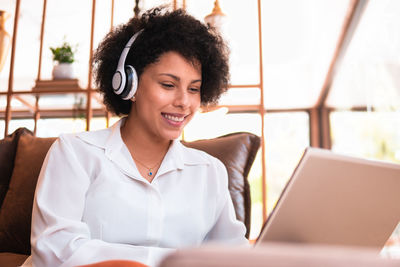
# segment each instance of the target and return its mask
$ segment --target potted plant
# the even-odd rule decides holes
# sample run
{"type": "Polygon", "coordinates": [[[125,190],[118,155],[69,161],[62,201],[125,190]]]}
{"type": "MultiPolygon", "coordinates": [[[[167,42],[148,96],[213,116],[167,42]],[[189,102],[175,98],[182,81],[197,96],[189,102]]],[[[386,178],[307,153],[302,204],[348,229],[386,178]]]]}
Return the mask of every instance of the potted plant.
{"type": "Polygon", "coordinates": [[[53,55],[53,61],[57,63],[54,65],[52,73],[53,79],[70,79],[74,78],[74,72],[72,63],[75,61],[74,56],[76,49],[73,49],[71,45],[68,42],[64,41],[62,45],[58,47],[52,48],[54,47],[50,47],[50,49],[53,55]]]}

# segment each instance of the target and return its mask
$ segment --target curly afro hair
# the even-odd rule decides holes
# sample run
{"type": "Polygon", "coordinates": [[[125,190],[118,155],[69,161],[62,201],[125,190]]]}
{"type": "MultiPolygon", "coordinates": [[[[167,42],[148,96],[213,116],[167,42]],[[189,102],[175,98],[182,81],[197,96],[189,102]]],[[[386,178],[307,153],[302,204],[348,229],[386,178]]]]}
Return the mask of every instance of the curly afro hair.
{"type": "Polygon", "coordinates": [[[143,31],[134,42],[127,56],[125,64],[133,66],[139,78],[145,67],[157,61],[162,54],[171,51],[177,52],[190,61],[200,61],[202,74],[201,95],[201,102],[203,106],[216,103],[222,93],[226,91],[229,81],[228,48],[219,34],[211,27],[202,23],[182,10],[168,11],[162,6],[148,11],[139,18],[133,18],[127,23],[116,28],[106,35],[95,52],[93,60],[94,80],[97,88],[104,97],[104,103],[110,112],[120,115],[128,115],[133,101],[124,100],[113,92],[112,83],[112,78],[117,66],[119,58],[124,47],[133,34],[143,29],[143,31]]]}

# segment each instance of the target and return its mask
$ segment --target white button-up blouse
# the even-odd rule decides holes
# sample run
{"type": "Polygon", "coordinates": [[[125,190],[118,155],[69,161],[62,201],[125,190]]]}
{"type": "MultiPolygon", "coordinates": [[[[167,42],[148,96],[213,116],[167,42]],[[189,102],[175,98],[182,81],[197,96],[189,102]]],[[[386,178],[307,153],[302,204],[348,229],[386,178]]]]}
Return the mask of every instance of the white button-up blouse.
{"type": "Polygon", "coordinates": [[[125,259],[138,261],[151,266],[156,265],[163,256],[177,248],[199,245],[207,241],[214,241],[232,244],[246,244],[244,224],[237,220],[228,189],[227,173],[223,164],[217,159],[201,151],[185,147],[177,140],[173,141],[156,175],[151,183],[142,177],[121,137],[120,129],[123,119],[108,129],[76,134],[61,135],[52,146],[45,159],[39,178],[34,200],[31,237],[33,265],[38,267],[73,266],[113,259],[125,259]]]}

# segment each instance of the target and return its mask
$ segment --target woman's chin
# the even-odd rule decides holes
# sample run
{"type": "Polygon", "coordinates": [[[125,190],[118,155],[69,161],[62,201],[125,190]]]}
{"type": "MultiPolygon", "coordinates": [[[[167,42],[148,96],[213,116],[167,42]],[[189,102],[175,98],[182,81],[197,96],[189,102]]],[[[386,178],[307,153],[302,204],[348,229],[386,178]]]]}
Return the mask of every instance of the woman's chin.
{"type": "Polygon", "coordinates": [[[180,138],[182,133],[182,130],[176,130],[170,131],[172,130],[168,130],[166,131],[162,131],[164,132],[160,133],[160,138],[166,140],[170,141],[173,140],[180,138]]]}

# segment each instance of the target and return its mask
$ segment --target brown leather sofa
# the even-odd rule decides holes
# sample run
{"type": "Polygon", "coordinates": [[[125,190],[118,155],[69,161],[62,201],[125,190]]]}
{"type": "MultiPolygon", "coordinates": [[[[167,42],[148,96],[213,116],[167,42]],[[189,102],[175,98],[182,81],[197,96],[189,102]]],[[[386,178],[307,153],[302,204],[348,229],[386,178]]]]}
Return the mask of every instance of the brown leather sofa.
{"type": "MultiPolygon", "coordinates": [[[[0,141],[0,266],[4,267],[21,265],[30,253],[30,232],[32,203],[38,175],[45,156],[55,138],[42,138],[34,137],[32,133],[25,128],[20,128],[0,141]]],[[[247,230],[247,238],[250,230],[250,191],[247,177],[260,145],[260,137],[249,133],[235,133],[217,138],[183,143],[188,146],[203,150],[221,160],[227,168],[229,179],[229,188],[234,204],[238,219],[245,223],[247,230]]]]}

